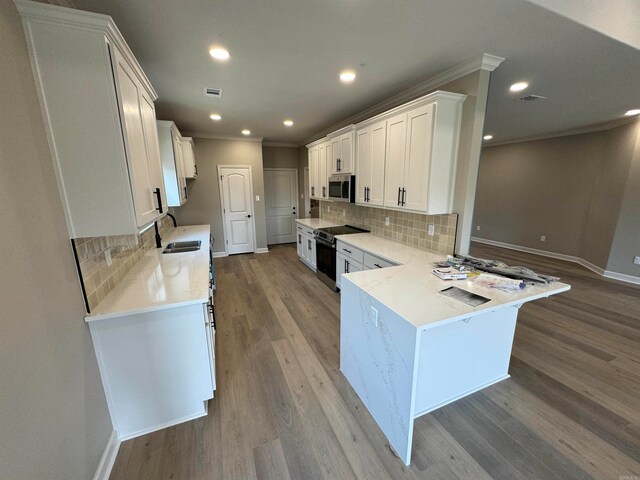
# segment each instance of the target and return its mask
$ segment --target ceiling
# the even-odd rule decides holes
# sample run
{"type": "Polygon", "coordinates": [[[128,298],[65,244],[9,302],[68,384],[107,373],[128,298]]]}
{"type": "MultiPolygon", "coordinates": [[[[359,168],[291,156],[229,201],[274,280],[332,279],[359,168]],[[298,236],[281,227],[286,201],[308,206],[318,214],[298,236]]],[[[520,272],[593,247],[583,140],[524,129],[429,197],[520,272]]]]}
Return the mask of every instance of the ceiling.
{"type": "Polygon", "coordinates": [[[182,131],[238,136],[245,127],[255,136],[274,142],[302,143],[317,133],[389,97],[468,60],[488,53],[508,59],[492,75],[485,131],[494,135],[495,142],[556,132],[616,120],[628,109],[640,107],[640,50],[525,0],[264,0],[191,0],[186,3],[166,0],[72,0],[78,8],[111,15],[158,92],[157,110],[159,118],[174,120],[182,131]],[[546,100],[528,103],[519,102],[507,91],[510,84],[519,80],[528,80],[530,87],[524,94],[545,95],[546,100]],[[232,57],[225,63],[214,62],[208,54],[209,47],[220,43],[230,51],[232,57]],[[337,78],[340,70],[352,67],[359,75],[352,85],[342,85],[337,78]],[[222,99],[206,98],[203,93],[205,87],[223,88],[222,99]],[[224,118],[218,123],[209,119],[210,113],[219,113],[224,118]],[[288,117],[296,123],[289,129],[281,123],[288,117]]]}

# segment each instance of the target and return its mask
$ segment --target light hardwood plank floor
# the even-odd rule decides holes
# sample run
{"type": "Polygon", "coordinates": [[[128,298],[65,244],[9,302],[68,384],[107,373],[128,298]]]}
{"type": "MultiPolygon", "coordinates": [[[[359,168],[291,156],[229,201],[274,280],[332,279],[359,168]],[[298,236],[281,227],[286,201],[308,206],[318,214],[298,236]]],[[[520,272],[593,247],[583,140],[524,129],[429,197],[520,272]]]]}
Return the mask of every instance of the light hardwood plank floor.
{"type": "Polygon", "coordinates": [[[416,420],[412,464],[407,467],[395,457],[381,431],[339,371],[339,295],[330,291],[297,259],[295,245],[272,246],[269,254],[233,256],[214,260],[219,283],[216,295],[218,389],[206,417],[122,443],[111,479],[364,479],[640,479],[640,409],[640,288],[603,278],[575,264],[474,243],[473,255],[495,258],[558,276],[573,286],[570,292],[526,305],[520,310],[510,370],[511,378],[416,420]]]}

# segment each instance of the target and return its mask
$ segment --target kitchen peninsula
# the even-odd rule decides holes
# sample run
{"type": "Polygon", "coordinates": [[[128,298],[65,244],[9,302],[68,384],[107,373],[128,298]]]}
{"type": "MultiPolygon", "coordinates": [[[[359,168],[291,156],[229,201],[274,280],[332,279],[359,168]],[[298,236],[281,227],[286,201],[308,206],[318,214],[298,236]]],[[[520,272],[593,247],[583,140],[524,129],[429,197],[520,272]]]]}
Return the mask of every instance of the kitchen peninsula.
{"type": "Polygon", "coordinates": [[[525,303],[569,290],[571,286],[561,283],[531,286],[513,293],[477,286],[470,280],[453,282],[441,280],[431,273],[432,264],[442,260],[441,255],[417,249],[368,234],[353,234],[337,237],[340,242],[360,251],[374,255],[398,266],[343,274],[341,280],[340,369],[383,431],[395,451],[405,464],[410,464],[414,419],[472,393],[509,377],[508,370],[518,310],[525,303]],[[487,303],[474,307],[442,295],[440,291],[452,285],[490,299],[487,303]]]}

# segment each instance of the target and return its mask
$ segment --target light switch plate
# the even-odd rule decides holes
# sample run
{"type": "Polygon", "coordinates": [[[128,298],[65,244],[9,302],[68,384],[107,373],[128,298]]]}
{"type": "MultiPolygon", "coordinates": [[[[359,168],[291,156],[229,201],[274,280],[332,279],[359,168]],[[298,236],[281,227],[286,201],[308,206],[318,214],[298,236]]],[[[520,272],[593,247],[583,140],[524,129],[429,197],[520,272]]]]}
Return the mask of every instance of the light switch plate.
{"type": "Polygon", "coordinates": [[[481,227],[478,225],[476,228],[477,231],[480,231],[481,227]]]}
{"type": "Polygon", "coordinates": [[[259,202],[260,200],[260,196],[258,195],[254,196],[256,197],[256,202],[259,202]]]}
{"type": "Polygon", "coordinates": [[[640,256],[635,256],[634,260],[634,264],[639,265],[640,265],[640,256]]]}
{"type": "Polygon", "coordinates": [[[105,250],[105,259],[108,267],[112,265],[112,260],[111,253],[110,249],[106,249],[108,250],[105,250]]]}
{"type": "Polygon", "coordinates": [[[540,241],[544,242],[546,241],[546,237],[547,236],[543,235],[540,237],[540,241]]]}

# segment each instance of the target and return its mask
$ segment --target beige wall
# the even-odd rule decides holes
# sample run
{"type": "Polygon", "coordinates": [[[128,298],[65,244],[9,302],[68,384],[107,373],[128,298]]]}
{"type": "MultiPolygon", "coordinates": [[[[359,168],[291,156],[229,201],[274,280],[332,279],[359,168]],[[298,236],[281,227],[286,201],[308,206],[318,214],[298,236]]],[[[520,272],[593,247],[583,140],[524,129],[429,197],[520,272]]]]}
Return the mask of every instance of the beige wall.
{"type": "Polygon", "coordinates": [[[590,204],[591,194],[603,151],[602,135],[587,134],[485,148],[482,154],[476,200],[474,236],[502,242],[576,256],[580,255],[580,246],[590,204]],[[546,242],[539,241],[541,234],[546,236],[546,242]],[[475,230],[480,225],[481,231],[475,230]]]}
{"type": "Polygon", "coordinates": [[[284,147],[278,147],[262,146],[263,164],[264,168],[298,168],[298,148],[284,147]]]}
{"type": "Polygon", "coordinates": [[[635,144],[632,154],[619,217],[606,270],[633,276],[640,277],[640,266],[633,263],[634,256],[640,256],[640,122],[636,122],[635,144]]]}
{"type": "Polygon", "coordinates": [[[89,331],[83,320],[84,306],[51,158],[48,147],[20,19],[11,0],[0,0],[0,102],[2,109],[0,116],[0,204],[2,208],[0,235],[0,262],[2,269],[0,276],[0,413],[0,479],[70,479],[84,480],[92,478],[112,429],[89,331]]]}
{"type": "Polygon", "coordinates": [[[636,121],[610,130],[484,148],[482,153],[474,219],[474,236],[496,241],[579,257],[605,270],[640,277],[640,267],[633,265],[633,257],[640,254],[640,143],[640,122],[636,121]],[[546,242],[540,242],[540,235],[546,235],[546,242]]]}
{"type": "Polygon", "coordinates": [[[241,140],[225,140],[202,138],[194,138],[196,159],[198,166],[198,178],[194,181],[189,181],[189,198],[187,204],[173,210],[179,225],[210,224],[215,241],[213,248],[214,252],[225,252],[222,210],[220,202],[220,198],[217,167],[221,165],[250,165],[252,169],[253,191],[254,195],[259,195],[260,201],[256,202],[254,197],[254,209],[256,232],[256,248],[267,248],[266,221],[264,202],[264,189],[262,147],[261,143],[241,140]]]}

